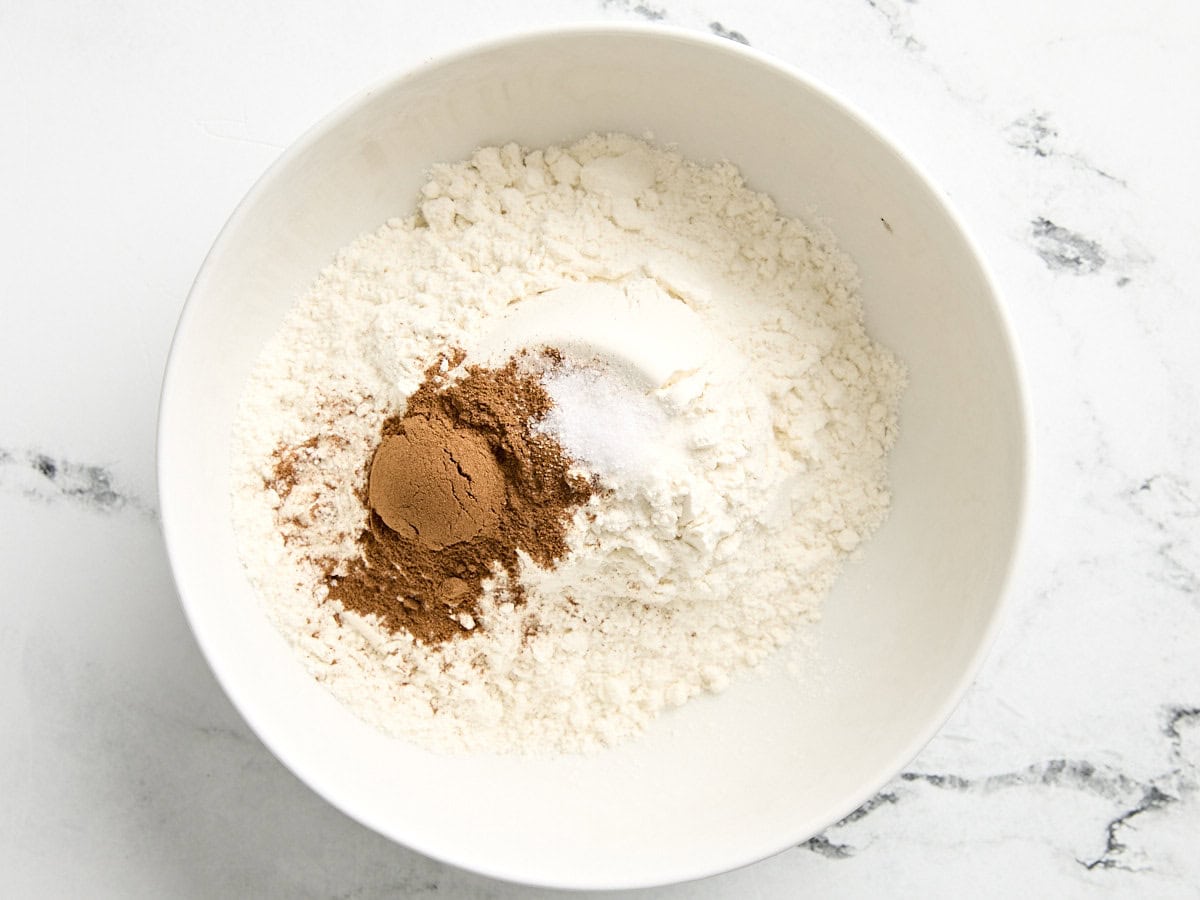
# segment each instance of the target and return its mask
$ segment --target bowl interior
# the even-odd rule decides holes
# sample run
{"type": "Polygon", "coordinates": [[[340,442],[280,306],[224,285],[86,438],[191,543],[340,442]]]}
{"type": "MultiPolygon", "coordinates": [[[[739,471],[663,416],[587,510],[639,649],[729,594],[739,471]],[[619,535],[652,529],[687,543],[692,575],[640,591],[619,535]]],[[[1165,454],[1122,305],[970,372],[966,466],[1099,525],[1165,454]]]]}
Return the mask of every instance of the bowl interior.
{"type": "Polygon", "coordinates": [[[972,675],[997,612],[1018,529],[1024,482],[1023,413],[1012,351],[987,278],[951,216],[914,170],[867,126],[823,93],[775,64],[730,44],[658,30],[603,27],[503,41],[429,66],[360,97],[314,129],[263,178],[232,218],[203,267],[178,328],[161,403],[159,461],[163,523],[180,593],[200,644],[227,693],[266,744],[309,785],[350,815],[398,841],[451,863],[512,880],[571,887],[646,885],[696,877],[753,861],[807,837],[854,808],[904,765],[940,724],[972,675]],[[478,145],[513,140],[534,146],[569,140],[596,129],[652,134],[698,160],[730,159],[789,214],[812,214],[826,222],[860,265],[869,329],[907,363],[911,373],[891,468],[895,499],[891,517],[838,584],[814,633],[807,679],[790,678],[781,665],[665,716],[640,740],[592,758],[445,758],[382,736],[363,725],[313,682],[262,613],[239,563],[230,521],[229,434],[239,396],[256,356],[297,296],[342,245],[394,215],[407,214],[429,164],[462,158],[478,145]]]}

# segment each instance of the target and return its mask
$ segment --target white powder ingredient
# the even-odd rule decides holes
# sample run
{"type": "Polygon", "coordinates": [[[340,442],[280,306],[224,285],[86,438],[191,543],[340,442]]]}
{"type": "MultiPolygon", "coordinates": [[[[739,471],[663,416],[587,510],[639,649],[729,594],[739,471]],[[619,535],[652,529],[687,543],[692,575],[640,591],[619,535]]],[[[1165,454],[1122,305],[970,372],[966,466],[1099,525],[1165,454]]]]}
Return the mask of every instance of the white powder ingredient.
{"type": "Polygon", "coordinates": [[[845,557],[881,523],[887,509],[886,462],[904,378],[898,362],[865,334],[854,267],[826,232],[781,215],[767,196],[749,190],[732,164],[702,166],[628,136],[591,136],[571,146],[529,151],[514,144],[480,149],[468,162],[434,166],[416,216],[393,220],[345,248],[293,310],[265,349],[247,385],[234,434],[235,522],[246,567],[270,614],[314,675],[358,715],[387,731],[438,749],[538,752],[585,750],[632,736],[665,708],[725,687],[735,673],[758,664],[816,614],[845,557]],[[400,411],[439,351],[467,347],[469,362],[501,357],[515,346],[540,342],[565,347],[570,364],[544,382],[558,407],[540,424],[609,489],[576,513],[567,556],[554,571],[523,565],[524,605],[509,604],[499,582],[485,592],[472,636],[431,648],[334,607],[314,559],[353,559],[367,513],[357,495],[384,418],[400,411]],[[284,499],[265,489],[282,447],[298,484],[284,499]]]}
{"type": "Polygon", "coordinates": [[[568,365],[546,377],[543,383],[555,405],[539,424],[539,429],[554,437],[572,458],[582,462],[610,486],[624,480],[646,481],[657,471],[684,454],[681,438],[661,404],[617,373],[594,363],[590,365],[568,365]]]}

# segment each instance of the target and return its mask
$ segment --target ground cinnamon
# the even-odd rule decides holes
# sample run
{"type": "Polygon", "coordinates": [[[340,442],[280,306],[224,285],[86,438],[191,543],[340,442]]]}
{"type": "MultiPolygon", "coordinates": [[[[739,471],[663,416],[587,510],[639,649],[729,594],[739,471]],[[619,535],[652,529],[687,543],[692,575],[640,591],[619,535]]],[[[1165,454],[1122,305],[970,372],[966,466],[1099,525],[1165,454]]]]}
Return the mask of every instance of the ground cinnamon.
{"type": "MultiPolygon", "coordinates": [[[[511,360],[501,368],[468,367],[460,379],[452,377],[464,358],[461,352],[430,367],[420,388],[410,398],[403,414],[385,420],[364,493],[371,505],[368,526],[359,539],[361,558],[327,577],[330,598],[361,615],[375,614],[393,632],[405,631],[426,644],[440,642],[465,633],[477,614],[484,579],[506,572],[512,598],[519,602],[518,550],[541,566],[550,567],[566,552],[566,533],[573,511],[590,497],[594,489],[586,479],[569,473],[571,462],[554,439],[534,432],[530,425],[550,410],[551,401],[538,376],[511,360]]],[[[556,356],[551,352],[545,363],[555,365],[556,356]]]]}

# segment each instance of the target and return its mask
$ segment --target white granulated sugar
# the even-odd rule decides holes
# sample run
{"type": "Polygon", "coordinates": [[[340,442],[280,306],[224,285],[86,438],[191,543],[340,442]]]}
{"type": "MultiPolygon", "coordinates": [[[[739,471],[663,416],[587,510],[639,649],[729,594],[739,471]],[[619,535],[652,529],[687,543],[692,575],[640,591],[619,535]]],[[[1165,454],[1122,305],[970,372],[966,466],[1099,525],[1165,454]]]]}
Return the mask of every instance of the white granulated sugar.
{"type": "Polygon", "coordinates": [[[539,430],[554,437],[569,455],[609,484],[619,480],[645,480],[669,458],[676,458],[683,454],[682,434],[672,427],[672,421],[660,402],[617,372],[598,365],[569,365],[546,375],[543,383],[554,405],[539,423],[539,430]]]}
{"type": "Polygon", "coordinates": [[[631,137],[593,135],[570,146],[530,151],[513,144],[478,150],[468,162],[434,166],[414,217],[393,220],[345,248],[300,301],[263,353],[246,389],[234,436],[235,520],[246,568],[272,617],[316,677],[357,714],[387,731],[445,751],[577,752],[630,737],[662,711],[702,692],[722,690],[734,674],[758,664],[814,617],[847,556],[880,525],[887,508],[886,458],[893,439],[903,370],[864,330],[854,268],[827,233],[781,215],[768,197],[748,190],[732,164],[702,166],[631,137]],[[461,346],[475,362],[502,357],[518,346],[562,348],[566,362],[544,382],[557,407],[539,425],[605,487],[575,514],[568,554],[553,571],[523,565],[524,604],[507,603],[500,583],[484,593],[472,635],[431,648],[334,607],[316,559],[353,559],[367,515],[359,493],[385,417],[399,413],[438,353],[461,346]],[[283,498],[264,488],[282,457],[296,486],[283,498]]]}

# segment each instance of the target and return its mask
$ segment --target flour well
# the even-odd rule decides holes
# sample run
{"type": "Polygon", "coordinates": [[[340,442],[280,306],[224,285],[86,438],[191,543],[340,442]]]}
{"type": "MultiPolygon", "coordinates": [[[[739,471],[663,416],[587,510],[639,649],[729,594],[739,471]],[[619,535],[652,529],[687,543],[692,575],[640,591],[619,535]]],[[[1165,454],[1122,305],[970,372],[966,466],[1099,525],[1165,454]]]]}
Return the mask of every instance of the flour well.
{"type": "Polygon", "coordinates": [[[388,732],[443,750],[578,751],[629,738],[666,708],[723,686],[790,639],[799,623],[814,618],[847,555],[881,523],[887,509],[886,456],[893,440],[903,370],[865,331],[853,266],[826,233],[780,214],[770,199],[747,189],[733,165],[702,166],[628,136],[592,136],[566,148],[482,148],[467,162],[434,166],[413,217],[392,220],[346,247],[299,302],[265,349],[247,385],[234,434],[234,513],[243,559],[268,612],[313,674],[356,713],[388,732]],[[503,571],[488,582],[467,636],[431,646],[345,610],[327,596],[327,569],[356,559],[367,515],[362,493],[383,420],[400,412],[438,355],[465,348],[468,362],[496,361],[520,346],[561,349],[566,363],[542,382],[556,404],[535,426],[561,443],[579,470],[602,487],[574,514],[565,556],[551,569],[525,559],[518,573],[525,601],[513,603],[503,571]]]}

